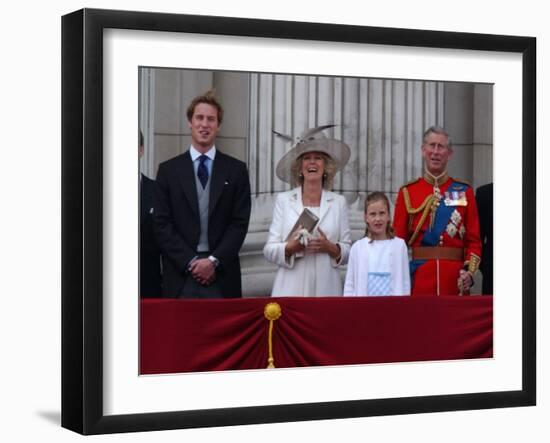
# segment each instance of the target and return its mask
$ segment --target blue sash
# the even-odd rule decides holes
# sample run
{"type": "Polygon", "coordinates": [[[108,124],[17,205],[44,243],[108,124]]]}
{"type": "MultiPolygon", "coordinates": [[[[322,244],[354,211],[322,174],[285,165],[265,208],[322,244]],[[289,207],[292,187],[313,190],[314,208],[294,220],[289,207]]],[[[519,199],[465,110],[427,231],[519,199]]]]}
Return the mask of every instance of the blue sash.
{"type": "MultiPolygon", "coordinates": [[[[421,246],[437,246],[441,235],[445,229],[448,223],[452,213],[455,209],[455,206],[448,206],[444,204],[440,204],[436,210],[435,217],[432,229],[425,232],[421,240],[421,246]]],[[[412,279],[417,268],[426,262],[425,259],[410,260],[410,274],[412,279]]],[[[452,182],[447,191],[464,191],[469,187],[465,184],[457,182],[452,182]]]]}

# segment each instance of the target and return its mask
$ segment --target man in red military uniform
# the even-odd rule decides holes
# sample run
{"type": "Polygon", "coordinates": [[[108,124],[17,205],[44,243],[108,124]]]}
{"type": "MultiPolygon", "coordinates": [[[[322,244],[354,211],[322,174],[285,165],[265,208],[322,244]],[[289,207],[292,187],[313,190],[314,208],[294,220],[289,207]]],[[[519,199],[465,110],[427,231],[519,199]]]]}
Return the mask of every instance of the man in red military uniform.
{"type": "Polygon", "coordinates": [[[471,186],[464,182],[450,177],[447,173],[447,164],[453,153],[450,137],[442,127],[430,127],[423,135],[422,154],[425,164],[425,175],[403,186],[398,193],[394,216],[394,230],[396,235],[404,239],[412,250],[411,264],[412,295],[463,295],[468,294],[481,259],[481,245],[478,214],[474,193],[471,186]]]}

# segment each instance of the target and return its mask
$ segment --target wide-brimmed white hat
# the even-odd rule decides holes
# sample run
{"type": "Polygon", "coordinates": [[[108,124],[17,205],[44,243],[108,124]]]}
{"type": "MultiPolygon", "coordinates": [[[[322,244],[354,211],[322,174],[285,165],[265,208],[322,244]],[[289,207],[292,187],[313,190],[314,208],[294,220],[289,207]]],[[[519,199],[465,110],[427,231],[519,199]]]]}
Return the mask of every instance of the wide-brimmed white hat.
{"type": "Polygon", "coordinates": [[[273,131],[277,135],[289,141],[294,142],[292,147],[279,161],[276,167],[276,176],[284,182],[291,183],[291,168],[296,159],[308,152],[320,152],[326,154],[334,161],[336,168],[335,173],[344,167],[349,160],[351,153],[349,146],[342,141],[326,137],[321,131],[336,126],[332,124],[330,125],[325,125],[309,129],[294,139],[290,136],[273,131]]]}

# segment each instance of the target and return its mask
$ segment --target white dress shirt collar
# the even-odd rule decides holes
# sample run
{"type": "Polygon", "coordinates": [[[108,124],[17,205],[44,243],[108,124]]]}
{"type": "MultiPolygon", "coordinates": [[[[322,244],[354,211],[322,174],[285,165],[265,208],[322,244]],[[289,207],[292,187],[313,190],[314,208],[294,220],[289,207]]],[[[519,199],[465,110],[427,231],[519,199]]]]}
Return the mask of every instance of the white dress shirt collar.
{"type": "MultiPolygon", "coordinates": [[[[197,150],[191,145],[189,149],[192,161],[194,162],[195,160],[203,154],[201,153],[197,150]]],[[[213,161],[215,158],[216,152],[216,148],[217,147],[213,146],[203,155],[206,155],[209,159],[213,161]]]]}

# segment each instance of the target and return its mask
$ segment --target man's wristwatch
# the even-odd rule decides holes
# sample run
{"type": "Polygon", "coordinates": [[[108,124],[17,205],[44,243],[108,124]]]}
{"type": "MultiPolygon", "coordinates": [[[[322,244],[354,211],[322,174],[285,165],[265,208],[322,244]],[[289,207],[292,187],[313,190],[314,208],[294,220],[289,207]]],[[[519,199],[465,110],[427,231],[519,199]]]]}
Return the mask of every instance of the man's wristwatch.
{"type": "Polygon", "coordinates": [[[213,264],[216,269],[219,265],[219,260],[215,257],[211,255],[207,257],[213,264]]]}

